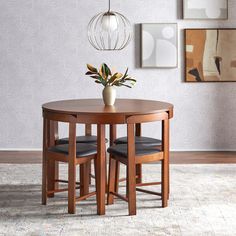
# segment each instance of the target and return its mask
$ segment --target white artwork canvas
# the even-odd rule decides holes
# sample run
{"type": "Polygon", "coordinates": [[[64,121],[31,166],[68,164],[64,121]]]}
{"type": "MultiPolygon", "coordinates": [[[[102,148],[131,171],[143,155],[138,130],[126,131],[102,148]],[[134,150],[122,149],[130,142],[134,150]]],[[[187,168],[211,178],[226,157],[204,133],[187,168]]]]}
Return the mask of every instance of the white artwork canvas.
{"type": "Polygon", "coordinates": [[[183,11],[184,15],[184,19],[227,19],[228,17],[228,0],[184,0],[184,4],[183,5],[184,9],[183,11]]]}
{"type": "Polygon", "coordinates": [[[142,31],[141,29],[142,37],[141,35],[142,41],[142,67],[147,67],[168,68],[177,67],[177,24],[142,24],[142,31]]]}

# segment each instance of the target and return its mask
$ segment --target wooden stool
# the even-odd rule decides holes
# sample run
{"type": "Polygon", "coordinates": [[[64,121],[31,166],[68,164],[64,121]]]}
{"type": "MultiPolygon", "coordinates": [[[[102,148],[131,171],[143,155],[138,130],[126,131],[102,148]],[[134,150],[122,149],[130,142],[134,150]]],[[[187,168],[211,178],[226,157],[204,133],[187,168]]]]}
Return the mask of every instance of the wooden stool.
{"type": "MultiPolygon", "coordinates": [[[[135,144],[143,144],[147,146],[152,146],[161,147],[162,143],[162,141],[158,139],[147,137],[141,135],[142,133],[141,128],[141,124],[137,123],[139,124],[135,124],[135,144]]],[[[136,173],[137,177],[136,179],[136,183],[142,183],[142,164],[137,164],[136,167],[136,173]]],[[[127,136],[123,137],[122,137],[115,139],[114,144],[127,144],[128,140],[127,136]]],[[[119,171],[116,172],[117,176],[115,177],[116,179],[116,190],[118,187],[119,182],[127,181],[126,180],[126,178],[123,178],[119,179],[119,171]]],[[[119,162],[117,162],[117,167],[115,168],[119,169],[119,162]]]]}
{"type": "MultiPolygon", "coordinates": [[[[84,143],[76,143],[76,123],[69,123],[69,144],[64,144],[49,146],[47,140],[48,140],[47,133],[48,127],[48,123],[46,120],[44,123],[44,134],[45,138],[44,140],[43,167],[42,190],[42,204],[46,205],[48,196],[55,193],[66,191],[68,191],[68,213],[73,214],[75,213],[76,205],[75,206],[76,201],[80,201],[92,196],[96,194],[96,191],[92,192],[89,192],[89,182],[90,166],[91,160],[94,160],[96,167],[97,146],[92,144],[84,143]],[[50,168],[50,162],[61,162],[68,163],[68,180],[52,179],[48,181],[49,178],[54,178],[54,173],[50,173],[54,170],[50,168]],[[53,183],[68,183],[68,188],[60,189],[56,189],[54,184],[48,188],[48,182],[53,183]],[[80,183],[76,182],[76,165],[80,165],[80,183]],[[76,189],[80,189],[80,196],[76,198],[76,189]]],[[[96,170],[95,175],[96,177],[96,170]]]]}
{"type": "MultiPolygon", "coordinates": [[[[85,127],[85,135],[81,136],[76,136],[76,143],[80,143],[95,144],[96,146],[97,142],[97,136],[93,135],[92,134],[92,125],[90,124],[86,124],[85,127]]],[[[67,137],[65,138],[61,138],[56,140],[56,145],[65,144],[69,144],[69,138],[67,137]]],[[[96,177],[92,174],[91,167],[91,162],[89,165],[89,174],[90,172],[89,180],[90,185],[91,183],[91,178],[95,178],[96,177]]],[[[106,144],[108,141],[106,138],[105,140],[106,144]]],[[[94,168],[95,170],[95,167],[94,168]]]]}
{"type": "MultiPolygon", "coordinates": [[[[93,135],[92,134],[92,125],[90,124],[86,124],[85,127],[85,135],[81,136],[76,136],[76,143],[81,143],[96,144],[97,142],[97,136],[93,135]]],[[[65,138],[61,138],[56,140],[56,145],[65,144],[69,144],[69,138],[67,137],[65,138]]],[[[90,172],[89,180],[90,185],[91,183],[91,178],[95,178],[95,177],[91,172],[91,162],[89,165],[89,174],[90,172]]]]}
{"type": "Polygon", "coordinates": [[[136,215],[136,191],[139,191],[151,194],[158,195],[162,197],[162,207],[167,207],[168,196],[169,168],[169,124],[168,115],[165,111],[164,113],[149,115],[143,115],[131,116],[127,118],[126,123],[127,123],[128,143],[126,144],[119,144],[111,146],[108,150],[110,154],[109,178],[108,181],[108,204],[113,204],[114,200],[114,196],[118,197],[128,202],[129,208],[129,215],[136,215]],[[134,125],[137,123],[141,123],[148,122],[157,121],[162,119],[162,138],[163,142],[162,144],[162,148],[155,146],[147,146],[143,144],[135,144],[135,138],[134,125]],[[161,182],[145,183],[136,183],[136,165],[147,163],[158,162],[156,161],[161,161],[162,169],[162,178],[161,182]],[[127,196],[123,196],[119,194],[116,188],[116,178],[118,169],[116,164],[117,162],[124,163],[127,167],[127,196]],[[162,189],[161,193],[154,192],[135,187],[154,185],[161,185],[162,189]]]}

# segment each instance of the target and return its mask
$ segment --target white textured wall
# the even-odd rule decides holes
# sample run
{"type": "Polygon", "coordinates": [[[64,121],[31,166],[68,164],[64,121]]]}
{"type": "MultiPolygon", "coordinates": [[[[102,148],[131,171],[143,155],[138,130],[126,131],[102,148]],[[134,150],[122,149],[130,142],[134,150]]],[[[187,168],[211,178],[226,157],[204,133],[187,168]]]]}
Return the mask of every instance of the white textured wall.
{"type": "MultiPolygon", "coordinates": [[[[125,50],[118,52],[98,52],[91,47],[87,39],[86,30],[89,21],[93,15],[106,9],[107,1],[81,0],[0,0],[0,130],[0,148],[41,148],[42,131],[41,104],[52,100],[74,98],[88,98],[101,96],[101,88],[84,76],[86,63],[97,65],[104,61],[122,71],[128,66],[132,75],[138,79],[137,86],[131,90],[125,88],[118,90],[118,97],[153,99],[167,101],[175,104],[175,115],[171,125],[171,149],[180,150],[225,149],[229,150],[236,149],[236,104],[235,100],[236,88],[236,83],[216,83],[196,84],[183,82],[183,28],[206,27],[236,27],[236,0],[229,0],[229,21],[186,21],[181,19],[182,0],[112,0],[112,8],[121,12],[129,18],[133,25],[135,33],[135,38],[125,50]],[[143,69],[139,67],[139,30],[137,24],[151,22],[177,22],[179,27],[179,69],[143,69]]],[[[146,135],[155,135],[154,126],[152,125],[144,129],[146,135]]]]}

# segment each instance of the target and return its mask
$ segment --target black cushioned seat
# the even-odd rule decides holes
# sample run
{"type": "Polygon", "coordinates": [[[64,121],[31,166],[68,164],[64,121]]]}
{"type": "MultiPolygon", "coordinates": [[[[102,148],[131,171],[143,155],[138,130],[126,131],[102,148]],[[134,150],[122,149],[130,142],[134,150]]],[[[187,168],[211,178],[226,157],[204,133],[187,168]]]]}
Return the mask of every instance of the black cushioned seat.
{"type": "MultiPolygon", "coordinates": [[[[93,143],[91,144],[97,143],[97,136],[77,136],[76,138],[76,142],[79,143],[91,143],[89,144],[93,143]]],[[[64,138],[57,140],[57,144],[68,144],[69,142],[69,138],[64,138]]],[[[105,141],[108,142],[107,138],[105,141]]]]}
{"type": "MultiPolygon", "coordinates": [[[[136,156],[140,156],[152,154],[160,152],[160,150],[153,146],[149,146],[141,144],[136,144],[135,147],[135,152],[136,156]]],[[[108,153],[115,155],[120,156],[127,158],[127,144],[117,144],[119,145],[114,145],[110,147],[107,149],[108,153]]]]}
{"type": "MultiPolygon", "coordinates": [[[[97,141],[97,136],[77,136],[76,138],[76,142],[79,143],[96,143],[97,141]]],[[[68,144],[69,142],[69,138],[64,138],[57,140],[57,144],[68,144]]]]}
{"type": "MultiPolygon", "coordinates": [[[[83,157],[96,154],[97,152],[97,146],[92,144],[78,143],[76,145],[76,155],[80,157],[83,157]]],[[[67,144],[60,144],[62,145],[57,145],[49,148],[49,151],[60,153],[68,155],[69,145],[67,144]]]]}
{"type": "MultiPolygon", "coordinates": [[[[157,146],[162,145],[162,141],[158,139],[147,137],[139,136],[135,136],[135,143],[138,144],[145,144],[147,146],[157,146]]],[[[115,140],[114,143],[117,144],[127,144],[128,140],[127,142],[127,135],[126,137],[122,137],[115,140]]]]}

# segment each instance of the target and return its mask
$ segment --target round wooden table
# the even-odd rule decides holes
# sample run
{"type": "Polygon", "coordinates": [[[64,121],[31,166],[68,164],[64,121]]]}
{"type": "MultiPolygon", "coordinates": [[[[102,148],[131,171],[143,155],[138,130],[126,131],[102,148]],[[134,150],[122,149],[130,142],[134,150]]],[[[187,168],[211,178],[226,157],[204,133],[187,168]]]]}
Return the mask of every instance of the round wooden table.
{"type": "MultiPolygon", "coordinates": [[[[98,138],[97,142],[98,174],[97,172],[98,190],[97,188],[98,196],[98,214],[101,215],[105,214],[105,194],[106,190],[105,181],[106,160],[105,159],[106,155],[105,136],[105,126],[106,124],[110,125],[110,144],[112,145],[116,137],[116,124],[125,124],[128,117],[135,115],[150,115],[160,113],[168,113],[168,120],[162,121],[162,137],[169,141],[169,121],[173,116],[173,104],[158,101],[131,99],[117,99],[114,106],[105,106],[101,99],[80,99],[78,100],[67,100],[51,102],[42,105],[44,122],[44,136],[43,134],[44,141],[43,150],[48,147],[55,145],[56,141],[58,138],[58,122],[63,122],[89,124],[97,124],[97,134],[98,138]],[[49,138],[45,141],[46,133],[49,138]]],[[[53,178],[57,178],[58,174],[58,167],[55,163],[54,166],[49,166],[51,175],[48,179],[48,186],[52,188],[53,178]]],[[[167,157],[169,156],[169,146],[167,142],[165,149],[167,157]]]]}

